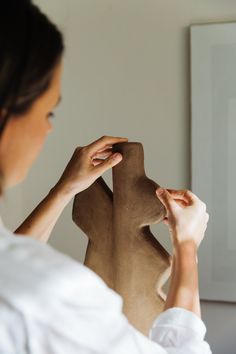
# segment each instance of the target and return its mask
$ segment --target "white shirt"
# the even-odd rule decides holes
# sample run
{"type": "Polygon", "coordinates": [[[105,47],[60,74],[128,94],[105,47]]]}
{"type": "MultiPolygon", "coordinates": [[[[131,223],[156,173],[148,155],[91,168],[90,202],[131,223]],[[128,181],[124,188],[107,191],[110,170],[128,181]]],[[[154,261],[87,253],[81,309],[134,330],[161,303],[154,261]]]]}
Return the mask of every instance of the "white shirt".
{"type": "Polygon", "coordinates": [[[132,327],[122,312],[122,300],[120,296],[106,286],[104,282],[94,273],[83,265],[56,251],[49,246],[29,238],[15,236],[0,224],[0,354],[109,354],[186,354],[198,353],[205,354],[211,353],[209,346],[204,340],[206,329],[202,321],[195,314],[179,308],[174,308],[166,311],[157,318],[151,330],[149,339],[132,327]]]}

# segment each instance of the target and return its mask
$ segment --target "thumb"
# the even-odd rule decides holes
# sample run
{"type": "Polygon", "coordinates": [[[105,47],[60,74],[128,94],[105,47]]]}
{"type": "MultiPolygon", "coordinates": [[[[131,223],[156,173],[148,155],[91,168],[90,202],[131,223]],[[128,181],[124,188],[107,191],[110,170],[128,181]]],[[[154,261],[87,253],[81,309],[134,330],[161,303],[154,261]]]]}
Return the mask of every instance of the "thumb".
{"type": "Polygon", "coordinates": [[[178,205],[176,204],[174,200],[171,196],[169,192],[165,189],[161,188],[158,188],[156,191],[157,196],[164,206],[166,207],[167,211],[171,211],[175,210],[178,205]]]}
{"type": "Polygon", "coordinates": [[[115,166],[122,161],[122,155],[119,153],[115,153],[113,154],[103,162],[95,167],[96,173],[99,173],[97,174],[101,175],[105,172],[111,168],[115,166]]]}

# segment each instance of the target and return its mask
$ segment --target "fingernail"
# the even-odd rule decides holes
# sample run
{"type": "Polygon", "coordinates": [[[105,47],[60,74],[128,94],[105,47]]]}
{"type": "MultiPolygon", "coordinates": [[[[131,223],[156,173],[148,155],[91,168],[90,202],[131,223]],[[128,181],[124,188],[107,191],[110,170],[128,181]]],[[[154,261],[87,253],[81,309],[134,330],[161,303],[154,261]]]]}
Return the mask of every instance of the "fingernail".
{"type": "Polygon", "coordinates": [[[115,154],[111,155],[111,158],[115,160],[119,158],[122,158],[122,155],[119,153],[113,153],[115,154]]]}

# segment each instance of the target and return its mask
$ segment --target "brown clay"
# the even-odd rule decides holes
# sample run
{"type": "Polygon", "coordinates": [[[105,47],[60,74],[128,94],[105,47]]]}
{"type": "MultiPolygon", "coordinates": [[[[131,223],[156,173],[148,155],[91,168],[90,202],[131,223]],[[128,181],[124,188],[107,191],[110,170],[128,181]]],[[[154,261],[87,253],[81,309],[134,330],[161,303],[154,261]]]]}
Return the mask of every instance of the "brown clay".
{"type": "Polygon", "coordinates": [[[113,194],[101,177],[92,186],[75,197],[73,209],[73,220],[85,233],[89,239],[85,260],[85,264],[102,277],[106,283],[124,298],[124,312],[132,324],[143,333],[147,334],[155,317],[162,311],[164,303],[162,287],[169,275],[170,269],[170,256],[151,233],[149,225],[160,222],[165,215],[165,209],[156,196],[155,191],[159,186],[147,177],[144,170],[144,155],[142,145],[138,143],[124,143],[114,145],[113,150],[122,153],[123,157],[122,162],[113,168],[113,194]]]}

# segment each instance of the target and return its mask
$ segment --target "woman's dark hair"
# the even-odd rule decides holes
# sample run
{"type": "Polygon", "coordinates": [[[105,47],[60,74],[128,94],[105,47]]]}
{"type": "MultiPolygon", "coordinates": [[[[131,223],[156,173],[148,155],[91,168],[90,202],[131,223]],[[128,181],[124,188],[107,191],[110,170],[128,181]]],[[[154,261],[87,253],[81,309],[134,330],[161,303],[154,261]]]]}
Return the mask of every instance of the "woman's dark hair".
{"type": "Polygon", "coordinates": [[[54,69],[61,59],[64,49],[63,39],[62,35],[55,25],[47,18],[31,0],[4,0],[0,7],[0,112],[4,111],[6,114],[0,117],[0,135],[8,119],[12,114],[17,115],[24,113],[30,109],[34,101],[44,93],[50,85],[54,69]]]}

